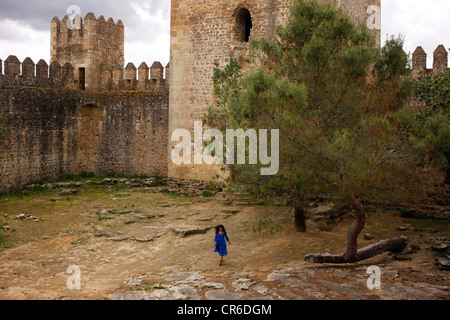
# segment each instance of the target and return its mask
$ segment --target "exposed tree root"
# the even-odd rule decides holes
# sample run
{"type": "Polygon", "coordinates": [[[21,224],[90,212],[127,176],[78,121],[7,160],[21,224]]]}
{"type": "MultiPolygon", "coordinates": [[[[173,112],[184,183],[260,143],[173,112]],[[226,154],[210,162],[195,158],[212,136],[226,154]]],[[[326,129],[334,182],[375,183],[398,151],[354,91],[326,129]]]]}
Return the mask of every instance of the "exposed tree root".
{"type": "Polygon", "coordinates": [[[408,240],[406,237],[402,236],[400,237],[391,239],[383,240],[377,243],[363,248],[357,251],[356,259],[348,259],[347,254],[343,253],[338,255],[332,255],[328,253],[322,254],[310,254],[305,256],[305,261],[312,263],[337,263],[335,264],[343,263],[358,262],[376,256],[385,252],[398,252],[403,250],[407,246],[408,240]]]}

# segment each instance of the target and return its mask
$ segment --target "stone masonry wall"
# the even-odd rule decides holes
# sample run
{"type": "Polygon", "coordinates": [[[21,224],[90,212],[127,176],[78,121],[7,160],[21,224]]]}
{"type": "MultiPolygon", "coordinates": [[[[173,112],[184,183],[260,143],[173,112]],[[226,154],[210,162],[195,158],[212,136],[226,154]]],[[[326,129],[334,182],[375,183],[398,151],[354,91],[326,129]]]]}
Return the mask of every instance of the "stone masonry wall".
{"type": "MultiPolygon", "coordinates": [[[[46,61],[42,59],[36,64],[28,57],[22,62],[14,55],[10,55],[4,62],[0,59],[0,86],[5,87],[26,87],[56,89],[68,89],[79,90],[79,81],[77,78],[77,71],[70,62],[66,62],[62,67],[59,62],[53,61],[49,66],[46,61]]],[[[155,91],[167,93],[168,87],[168,77],[170,65],[164,67],[157,61],[149,68],[144,61],[137,70],[133,63],[129,63],[126,68],[110,70],[104,74],[106,81],[100,91],[155,91]],[[166,76],[164,79],[164,72],[166,76]]]]}
{"type": "Polygon", "coordinates": [[[0,142],[0,192],[6,192],[41,179],[55,179],[63,175],[89,171],[99,174],[114,172],[130,175],[167,176],[167,165],[168,97],[167,93],[145,92],[94,92],[29,88],[0,88],[0,123],[5,125],[7,129],[4,140],[0,142]]]}
{"type": "Polygon", "coordinates": [[[72,64],[75,69],[75,80],[79,80],[79,68],[85,68],[85,86],[86,90],[104,90],[109,79],[110,70],[114,68],[124,68],[124,26],[121,20],[118,20],[116,24],[111,17],[107,22],[102,15],[97,19],[94,14],[90,12],[83,19],[77,16],[73,22],[69,22],[70,29],[68,26],[69,17],[67,15],[60,21],[58,17],[54,17],[51,23],[51,62],[57,62],[62,65],[68,62],[72,64]]]}

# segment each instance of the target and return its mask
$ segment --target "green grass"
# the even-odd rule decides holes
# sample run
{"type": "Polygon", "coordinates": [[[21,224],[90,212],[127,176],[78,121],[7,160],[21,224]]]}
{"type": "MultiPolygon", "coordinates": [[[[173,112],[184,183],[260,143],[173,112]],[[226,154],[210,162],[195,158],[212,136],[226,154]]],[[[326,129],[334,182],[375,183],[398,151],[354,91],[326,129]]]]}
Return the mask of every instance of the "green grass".
{"type": "Polygon", "coordinates": [[[259,219],[256,226],[253,226],[253,231],[254,233],[263,234],[274,234],[282,232],[284,226],[280,223],[273,221],[270,217],[267,217],[259,219]]]}
{"type": "Polygon", "coordinates": [[[205,197],[214,197],[214,194],[208,191],[203,191],[202,196],[205,197]]]}
{"type": "Polygon", "coordinates": [[[187,193],[179,193],[170,191],[167,189],[165,189],[160,192],[168,196],[175,198],[180,197],[185,197],[192,198],[195,197],[187,193]]]}

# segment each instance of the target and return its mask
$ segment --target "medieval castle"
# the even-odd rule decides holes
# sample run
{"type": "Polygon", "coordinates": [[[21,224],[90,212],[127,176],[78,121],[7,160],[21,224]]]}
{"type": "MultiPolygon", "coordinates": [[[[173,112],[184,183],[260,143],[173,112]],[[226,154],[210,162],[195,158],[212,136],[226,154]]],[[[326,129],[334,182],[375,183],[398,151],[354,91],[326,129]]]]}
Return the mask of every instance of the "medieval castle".
{"type": "MultiPolygon", "coordinates": [[[[176,166],[170,160],[170,136],[173,130],[181,128],[192,130],[194,121],[201,119],[208,106],[213,104],[212,76],[214,67],[224,67],[232,57],[237,58],[245,69],[249,61],[249,39],[274,35],[275,27],[285,21],[292,0],[206,0],[198,1],[172,0],[171,19],[171,61],[165,68],[157,61],[150,68],[144,61],[138,68],[131,63],[124,67],[124,26],[122,22],[89,13],[70,29],[67,16],[61,20],[56,16],[51,22],[51,57],[50,66],[44,59],[35,63],[28,57],[22,63],[14,56],[9,56],[4,62],[0,59],[0,106],[1,122],[7,129],[0,153],[0,193],[43,179],[56,179],[61,176],[85,171],[100,174],[116,172],[128,175],[142,175],[199,180],[207,180],[220,171],[215,166],[176,166]]],[[[355,22],[373,21],[371,29],[380,44],[379,19],[381,0],[325,0],[343,8],[355,22]]],[[[413,70],[431,73],[448,67],[448,52],[442,45],[435,50],[433,70],[427,69],[425,51],[420,47],[413,53],[413,70]]]]}

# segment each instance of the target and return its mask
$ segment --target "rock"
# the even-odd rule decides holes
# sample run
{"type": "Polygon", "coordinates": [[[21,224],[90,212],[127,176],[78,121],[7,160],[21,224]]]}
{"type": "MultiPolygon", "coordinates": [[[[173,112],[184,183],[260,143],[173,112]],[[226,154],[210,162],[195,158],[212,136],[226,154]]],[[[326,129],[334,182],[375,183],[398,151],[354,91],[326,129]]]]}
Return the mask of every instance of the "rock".
{"type": "Polygon", "coordinates": [[[382,291],[377,292],[382,299],[389,300],[435,300],[435,298],[432,294],[404,285],[400,283],[390,284],[386,284],[382,283],[382,291]]]}
{"type": "Polygon", "coordinates": [[[242,298],[243,296],[242,294],[238,294],[227,292],[229,291],[221,290],[211,290],[205,293],[205,295],[206,299],[211,300],[238,300],[242,298]]]}
{"type": "Polygon", "coordinates": [[[354,284],[350,283],[336,283],[325,280],[317,280],[321,283],[327,287],[329,287],[337,291],[338,292],[340,292],[348,297],[353,300],[367,300],[367,297],[364,295],[368,293],[362,290],[366,290],[354,284]]]}
{"type": "Polygon", "coordinates": [[[78,194],[79,192],[79,190],[71,189],[65,189],[67,190],[63,190],[58,194],[62,196],[71,195],[78,194]]]}
{"type": "Polygon", "coordinates": [[[161,277],[167,281],[176,281],[193,282],[206,279],[205,278],[205,277],[198,274],[199,273],[193,272],[177,272],[169,274],[168,274],[161,277]]]}
{"type": "Polygon", "coordinates": [[[447,244],[443,243],[436,243],[438,244],[433,244],[431,247],[431,249],[434,251],[441,252],[448,251],[446,250],[450,247],[447,244]]]}
{"type": "Polygon", "coordinates": [[[16,216],[16,219],[21,220],[25,219],[26,217],[26,215],[24,214],[20,214],[16,216]]]}
{"type": "Polygon", "coordinates": [[[210,230],[214,228],[213,226],[204,227],[190,226],[186,226],[184,227],[172,227],[172,231],[176,234],[183,238],[190,235],[201,234],[203,234],[210,230]]]}
{"type": "Polygon", "coordinates": [[[75,185],[71,182],[58,182],[54,184],[56,186],[54,187],[61,188],[68,188],[72,186],[73,185],[75,185]]]}
{"type": "Polygon", "coordinates": [[[150,300],[150,293],[149,293],[142,291],[131,291],[122,293],[116,294],[107,295],[110,300],[130,300],[134,301],[137,300],[150,300]]]}
{"type": "Polygon", "coordinates": [[[450,298],[449,294],[444,291],[449,291],[450,287],[446,286],[436,286],[424,283],[412,283],[408,281],[406,281],[407,283],[412,285],[417,288],[424,290],[431,294],[433,294],[436,298],[441,299],[447,300],[450,298]]]}
{"type": "Polygon", "coordinates": [[[446,257],[440,257],[436,259],[436,265],[437,265],[439,269],[444,270],[450,270],[450,260],[446,257]]]}
{"type": "Polygon", "coordinates": [[[247,290],[253,285],[257,283],[251,280],[252,279],[245,278],[241,278],[234,281],[233,281],[232,285],[235,291],[240,291],[247,290]]]}
{"type": "Polygon", "coordinates": [[[6,231],[10,230],[10,227],[6,225],[7,226],[3,226],[3,230],[6,231]]]}
{"type": "Polygon", "coordinates": [[[282,271],[275,271],[267,277],[266,281],[281,281],[283,284],[288,285],[292,285],[297,283],[296,279],[291,278],[291,275],[282,271]]]}
{"type": "Polygon", "coordinates": [[[333,230],[333,226],[324,221],[319,221],[321,222],[316,222],[316,227],[318,231],[329,232],[333,230]]]}
{"type": "Polygon", "coordinates": [[[225,289],[225,285],[221,284],[223,283],[209,282],[205,282],[207,283],[202,283],[200,286],[200,288],[204,288],[221,289],[225,289]]]}
{"type": "MultiPolygon", "coordinates": [[[[129,240],[133,240],[137,242],[142,242],[142,243],[154,241],[155,237],[159,237],[159,235],[158,234],[154,234],[149,238],[142,238],[135,236],[129,237],[131,236],[119,237],[113,237],[106,239],[112,241],[119,242],[129,240]]],[[[110,236],[110,235],[98,233],[99,235],[97,236],[110,236]]]]}
{"type": "Polygon", "coordinates": [[[287,289],[281,289],[278,291],[282,296],[279,297],[283,300],[305,300],[305,298],[301,296],[294,293],[287,289]]]}
{"type": "Polygon", "coordinates": [[[408,241],[408,243],[406,247],[402,252],[404,254],[412,254],[417,252],[421,250],[420,246],[416,244],[414,244],[408,241]]]}
{"type": "Polygon", "coordinates": [[[106,240],[116,241],[114,242],[119,242],[123,241],[128,240],[131,238],[129,237],[117,237],[113,238],[109,238],[106,240]]]}
{"type": "Polygon", "coordinates": [[[318,300],[329,300],[329,299],[326,294],[322,293],[319,291],[311,289],[306,289],[305,292],[311,297],[318,300]]]}
{"type": "Polygon", "coordinates": [[[192,265],[196,264],[199,260],[203,258],[203,256],[195,256],[192,258],[192,262],[191,260],[190,265],[192,265]]]}
{"type": "Polygon", "coordinates": [[[246,299],[251,300],[274,300],[274,298],[270,296],[263,296],[261,297],[249,297],[246,299]]]}
{"type": "Polygon", "coordinates": [[[137,242],[146,243],[144,242],[149,242],[153,241],[153,237],[149,238],[145,238],[135,237],[133,239],[137,242]]]}
{"type": "Polygon", "coordinates": [[[398,253],[394,255],[393,258],[398,261],[411,261],[412,259],[412,258],[406,255],[401,253],[398,253]]]}
{"type": "Polygon", "coordinates": [[[264,286],[260,284],[255,284],[257,285],[254,285],[252,289],[256,292],[264,296],[265,295],[269,292],[269,289],[264,286]]]}
{"type": "Polygon", "coordinates": [[[400,231],[407,231],[408,229],[408,227],[404,225],[399,227],[395,230],[400,231]]]}
{"type": "Polygon", "coordinates": [[[375,236],[369,233],[365,233],[363,236],[364,239],[367,240],[372,240],[376,238],[375,236]]]}
{"type": "Polygon", "coordinates": [[[97,232],[96,234],[93,235],[96,237],[111,237],[111,235],[105,232],[99,231],[101,232],[97,232]]]}
{"type": "Polygon", "coordinates": [[[149,277],[145,275],[140,275],[142,276],[135,277],[128,281],[125,281],[122,283],[126,286],[130,287],[134,287],[138,286],[142,283],[143,279],[145,279],[149,277]]]}
{"type": "Polygon", "coordinates": [[[196,290],[190,286],[184,285],[177,286],[170,286],[166,288],[162,289],[156,290],[150,295],[150,300],[196,300],[200,298],[196,290]]]}

